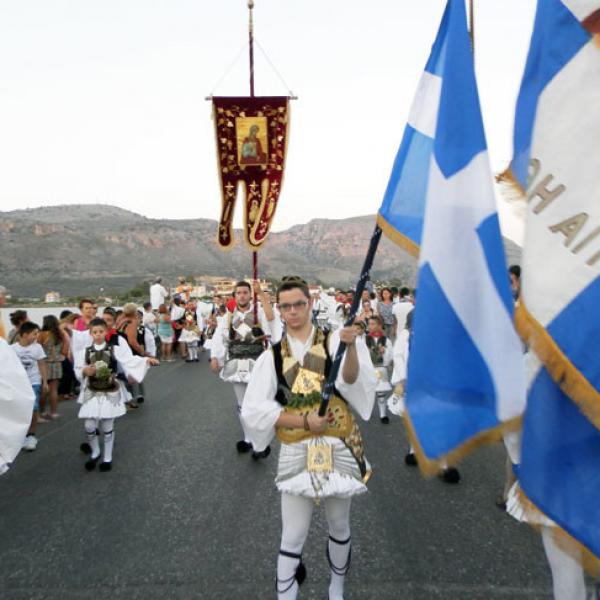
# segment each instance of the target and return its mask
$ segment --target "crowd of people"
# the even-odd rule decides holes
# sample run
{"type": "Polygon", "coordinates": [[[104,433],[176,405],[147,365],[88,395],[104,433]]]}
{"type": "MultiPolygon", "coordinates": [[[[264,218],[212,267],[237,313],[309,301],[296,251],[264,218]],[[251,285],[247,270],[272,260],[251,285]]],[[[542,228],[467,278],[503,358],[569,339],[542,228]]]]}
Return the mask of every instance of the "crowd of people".
{"type": "MultiPolygon", "coordinates": [[[[196,364],[205,350],[212,371],[233,387],[241,433],[235,449],[241,454],[249,453],[255,461],[268,458],[272,441],[276,436],[281,444],[275,484],[281,493],[282,534],[277,563],[276,587],[278,600],[294,600],[307,573],[301,558],[315,504],[324,503],[329,535],[326,554],[331,576],[328,592],[330,600],[343,600],[345,576],[349,568],[351,553],[350,516],[351,497],[364,492],[371,472],[354,412],[367,421],[376,405],[381,424],[388,425],[391,415],[402,415],[416,293],[408,288],[364,289],[357,301],[353,290],[314,293],[300,277],[284,277],[274,296],[265,292],[258,282],[237,281],[231,295],[215,295],[200,302],[191,297],[191,288],[182,277],[171,298],[158,277],[150,289],[150,300],[140,308],[131,302],[121,307],[98,307],[91,298],[80,301],[78,313],[64,310],[60,317],[45,315],[41,326],[30,321],[24,309],[10,313],[11,331],[0,331],[0,362],[22,365],[21,383],[16,376],[9,381],[23,402],[30,397],[31,419],[22,448],[30,452],[37,448],[36,426],[59,418],[58,399],[77,397],[85,438],[80,447],[85,456],[84,469],[104,472],[112,470],[116,419],[141,406],[145,399],[144,378],[150,366],[177,360],[196,364]],[[346,348],[336,376],[332,373],[335,353],[341,342],[346,348]],[[327,407],[321,411],[325,382],[331,377],[334,382],[327,407]]],[[[555,582],[567,576],[582,585],[581,571],[544,538],[555,582]]],[[[514,516],[519,509],[509,491],[516,486],[512,471],[508,468],[506,486],[497,504],[514,516]]],[[[461,476],[455,467],[446,464],[439,475],[446,483],[457,484],[461,476]]],[[[514,266],[509,271],[516,300],[519,293],[519,268],[514,266]]],[[[418,463],[411,446],[404,457],[407,467],[418,463]]],[[[0,474],[9,466],[0,459],[0,474]]],[[[0,287],[0,307],[5,292],[0,287]]]]}

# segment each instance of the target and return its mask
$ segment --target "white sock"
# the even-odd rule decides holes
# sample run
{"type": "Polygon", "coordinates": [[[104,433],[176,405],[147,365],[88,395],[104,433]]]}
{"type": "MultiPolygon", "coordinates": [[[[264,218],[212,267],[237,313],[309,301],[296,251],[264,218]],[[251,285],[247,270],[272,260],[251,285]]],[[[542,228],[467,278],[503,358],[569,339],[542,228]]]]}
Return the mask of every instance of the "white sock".
{"type": "Polygon", "coordinates": [[[329,600],[343,600],[345,576],[350,566],[351,547],[349,519],[351,502],[351,498],[327,498],[324,502],[329,529],[328,552],[331,574],[329,590],[329,600]]]}
{"type": "Polygon", "coordinates": [[[102,419],[101,424],[103,435],[104,446],[103,451],[103,461],[108,463],[112,462],[112,458],[115,432],[114,431],[114,419],[102,419]]]}
{"type": "Polygon", "coordinates": [[[383,418],[387,416],[387,399],[385,395],[381,394],[376,394],[377,401],[379,410],[379,414],[380,418],[383,418]]]}
{"type": "Polygon", "coordinates": [[[312,499],[283,493],[281,499],[282,525],[282,533],[280,549],[277,564],[277,600],[293,600],[297,598],[299,586],[295,578],[303,546],[309,530],[314,503],[312,499]],[[281,554],[282,550],[287,554],[281,554]]]}
{"type": "Polygon", "coordinates": [[[277,600],[296,600],[298,593],[299,585],[296,579],[296,572],[301,560],[300,554],[294,554],[294,556],[284,555],[279,552],[277,564],[277,600]]]}
{"type": "MultiPolygon", "coordinates": [[[[569,553],[565,551],[557,545],[554,539],[554,534],[551,527],[542,527],[542,537],[544,548],[552,573],[554,600],[585,600],[587,595],[583,570],[579,562],[569,553]]],[[[573,548],[573,552],[577,552],[577,548],[573,548]]]]}
{"type": "Polygon", "coordinates": [[[86,439],[90,446],[92,451],[91,456],[92,459],[98,458],[100,454],[100,449],[98,437],[96,433],[97,425],[97,421],[94,419],[85,419],[84,423],[84,427],[86,435],[86,439]]]}

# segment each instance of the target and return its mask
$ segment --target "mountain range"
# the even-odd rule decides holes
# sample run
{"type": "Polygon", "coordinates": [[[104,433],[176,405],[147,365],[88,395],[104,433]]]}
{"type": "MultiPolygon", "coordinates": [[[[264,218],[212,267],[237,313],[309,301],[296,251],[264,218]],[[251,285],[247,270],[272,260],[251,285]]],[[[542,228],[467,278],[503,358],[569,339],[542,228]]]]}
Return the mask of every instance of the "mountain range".
{"type": "MultiPolygon", "coordinates": [[[[65,295],[97,295],[102,287],[108,293],[126,290],[143,281],[160,274],[166,282],[174,282],[178,275],[201,277],[205,275],[242,278],[251,275],[251,255],[243,240],[242,231],[236,231],[237,244],[231,251],[223,252],[216,245],[217,221],[205,219],[181,220],[151,219],[123,209],[107,205],[69,205],[0,212],[0,284],[8,288],[12,296],[39,297],[51,289],[65,295]]],[[[369,215],[338,220],[318,219],[271,234],[259,257],[259,276],[277,279],[286,274],[297,274],[312,282],[347,287],[356,282],[374,228],[375,216],[369,215]]],[[[415,259],[383,237],[372,270],[372,279],[414,284],[417,264],[415,259]]],[[[520,248],[508,240],[504,240],[509,263],[520,261],[520,248]]]]}

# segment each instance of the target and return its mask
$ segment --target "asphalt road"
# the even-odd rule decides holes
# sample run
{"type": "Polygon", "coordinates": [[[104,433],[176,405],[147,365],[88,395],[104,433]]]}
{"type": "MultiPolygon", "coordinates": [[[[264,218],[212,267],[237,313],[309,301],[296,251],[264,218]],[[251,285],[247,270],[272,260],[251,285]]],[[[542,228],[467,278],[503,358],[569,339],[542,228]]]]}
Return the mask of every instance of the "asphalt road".
{"type": "MultiPolygon", "coordinates": [[[[117,421],[114,466],[110,473],[85,472],[79,445],[84,438],[75,402],[60,403],[61,420],[39,427],[39,446],[34,453],[21,453],[10,472],[0,479],[0,600],[169,600],[173,599],[258,600],[274,598],[275,563],[280,533],[279,496],[273,485],[277,453],[258,463],[234,451],[239,428],[232,389],[210,373],[205,356],[200,364],[166,363],[150,371],[146,404],[117,421]]],[[[503,482],[504,454],[500,445],[484,449],[461,465],[462,481],[457,487],[421,477],[417,470],[403,465],[406,438],[398,418],[385,427],[377,419],[362,426],[368,456],[374,470],[369,493],[354,500],[352,517],[353,563],[347,581],[346,600],[497,599],[550,599],[550,574],[537,533],[515,522],[493,504],[503,482]]],[[[327,599],[328,572],[325,559],[326,532],[322,507],[316,511],[304,554],[309,576],[300,593],[302,599],[327,599]]]]}

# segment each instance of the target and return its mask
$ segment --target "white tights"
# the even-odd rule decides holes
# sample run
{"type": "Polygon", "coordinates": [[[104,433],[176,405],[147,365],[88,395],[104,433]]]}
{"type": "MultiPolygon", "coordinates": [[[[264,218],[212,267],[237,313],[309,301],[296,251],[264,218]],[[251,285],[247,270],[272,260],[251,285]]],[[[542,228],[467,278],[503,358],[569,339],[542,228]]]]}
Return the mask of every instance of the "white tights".
{"type": "Polygon", "coordinates": [[[551,527],[542,527],[542,534],[543,545],[552,573],[554,600],[585,600],[587,595],[583,570],[580,564],[572,555],[573,553],[566,552],[558,546],[554,538],[553,532],[551,527]]]}
{"type": "Polygon", "coordinates": [[[85,419],[84,424],[87,440],[92,450],[91,457],[93,459],[100,457],[100,447],[97,430],[101,429],[104,439],[103,462],[111,463],[114,443],[114,418],[112,419],[85,419]]]}
{"type": "Polygon", "coordinates": [[[387,416],[387,399],[389,395],[387,392],[377,392],[376,397],[379,413],[380,419],[387,416]]]}
{"type": "MultiPolygon", "coordinates": [[[[277,581],[278,600],[296,600],[298,592],[298,584],[295,579],[296,571],[301,561],[300,556],[309,531],[314,503],[314,499],[283,493],[281,502],[282,520],[282,533],[280,550],[286,553],[278,555],[277,572],[277,581]]],[[[344,578],[349,566],[350,552],[350,526],[349,522],[351,499],[331,497],[324,500],[325,509],[329,532],[328,548],[331,570],[331,579],[329,589],[329,600],[343,600],[344,578]]]]}
{"type": "Polygon", "coordinates": [[[241,426],[243,431],[244,437],[244,441],[250,442],[249,437],[245,429],[243,419],[242,421],[241,414],[244,397],[246,391],[247,385],[246,383],[233,383],[233,387],[237,402],[237,406],[238,414],[241,426]]]}

